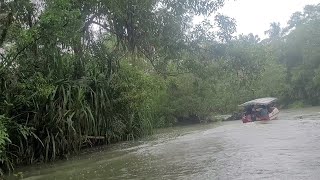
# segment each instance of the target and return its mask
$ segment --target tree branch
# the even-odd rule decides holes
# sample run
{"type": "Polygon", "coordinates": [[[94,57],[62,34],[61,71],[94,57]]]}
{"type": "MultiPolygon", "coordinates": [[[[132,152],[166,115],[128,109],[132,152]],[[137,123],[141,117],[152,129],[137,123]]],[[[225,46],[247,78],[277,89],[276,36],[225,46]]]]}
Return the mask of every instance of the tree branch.
{"type": "Polygon", "coordinates": [[[7,19],[5,24],[3,25],[5,26],[4,29],[1,34],[0,39],[0,46],[1,48],[3,44],[7,35],[7,34],[9,27],[11,24],[13,20],[13,15],[11,11],[7,16],[7,19]]]}
{"type": "Polygon", "coordinates": [[[155,71],[159,74],[160,74],[168,76],[177,76],[179,75],[191,73],[192,72],[184,72],[170,73],[161,71],[157,69],[154,63],[154,62],[153,58],[150,57],[144,52],[140,49],[138,50],[150,61],[151,65],[155,71]]]}
{"type": "Polygon", "coordinates": [[[89,20],[85,22],[83,27],[82,28],[81,27],[79,31],[84,32],[85,32],[92,23],[92,21],[98,16],[96,15],[92,15],[89,19],[89,20]]]}
{"type": "Polygon", "coordinates": [[[123,34],[119,33],[116,32],[112,30],[108,27],[107,28],[106,24],[102,24],[93,20],[92,23],[98,25],[104,29],[114,34],[119,36],[123,36],[123,34]]]}

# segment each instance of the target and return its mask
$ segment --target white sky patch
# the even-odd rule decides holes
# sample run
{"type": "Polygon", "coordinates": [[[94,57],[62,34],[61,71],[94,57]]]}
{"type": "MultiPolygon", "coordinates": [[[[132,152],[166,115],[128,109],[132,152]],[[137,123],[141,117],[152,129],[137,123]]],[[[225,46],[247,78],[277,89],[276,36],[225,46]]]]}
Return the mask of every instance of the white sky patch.
{"type": "MultiPolygon", "coordinates": [[[[280,22],[282,27],[286,26],[287,22],[290,18],[293,13],[298,11],[302,11],[305,5],[314,5],[320,3],[320,0],[228,0],[223,8],[218,11],[220,13],[229,16],[233,18],[237,21],[237,34],[247,34],[252,33],[260,37],[265,38],[264,31],[268,30],[271,22],[280,22]]],[[[202,18],[196,18],[194,22],[196,23],[202,20],[202,18]]],[[[213,21],[215,17],[208,18],[213,21]]]]}

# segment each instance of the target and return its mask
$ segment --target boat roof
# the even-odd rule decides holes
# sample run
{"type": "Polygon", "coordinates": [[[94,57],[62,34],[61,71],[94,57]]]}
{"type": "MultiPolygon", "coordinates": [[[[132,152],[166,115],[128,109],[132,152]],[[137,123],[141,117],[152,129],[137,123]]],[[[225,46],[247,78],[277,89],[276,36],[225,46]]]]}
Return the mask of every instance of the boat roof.
{"type": "Polygon", "coordinates": [[[278,98],[270,97],[266,97],[264,98],[260,98],[249,101],[244,103],[238,106],[242,106],[257,105],[267,105],[271,103],[276,101],[277,99],[278,98]]]}

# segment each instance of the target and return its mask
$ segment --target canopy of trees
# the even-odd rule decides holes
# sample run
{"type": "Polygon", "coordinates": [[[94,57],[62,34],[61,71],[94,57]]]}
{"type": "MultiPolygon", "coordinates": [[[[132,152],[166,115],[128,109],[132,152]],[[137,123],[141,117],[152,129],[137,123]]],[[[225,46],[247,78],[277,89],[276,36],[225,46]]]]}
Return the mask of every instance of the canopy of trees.
{"type": "Polygon", "coordinates": [[[280,27],[280,23],[272,23],[267,33],[269,38],[262,40],[254,34],[235,36],[236,24],[235,19],[216,13],[214,24],[206,20],[196,25],[192,24],[193,16],[200,15],[206,17],[213,14],[224,4],[223,0],[120,0],[115,1],[99,0],[78,1],[74,0],[0,0],[0,162],[2,171],[12,170],[14,165],[28,164],[51,161],[89,146],[126,140],[131,140],[151,133],[154,128],[171,126],[181,122],[206,122],[212,120],[213,115],[220,113],[228,113],[237,110],[237,105],[244,101],[257,97],[270,96],[278,97],[282,105],[302,104],[319,105],[320,91],[320,5],[306,6],[303,12],[293,13],[287,27],[280,27]]]}

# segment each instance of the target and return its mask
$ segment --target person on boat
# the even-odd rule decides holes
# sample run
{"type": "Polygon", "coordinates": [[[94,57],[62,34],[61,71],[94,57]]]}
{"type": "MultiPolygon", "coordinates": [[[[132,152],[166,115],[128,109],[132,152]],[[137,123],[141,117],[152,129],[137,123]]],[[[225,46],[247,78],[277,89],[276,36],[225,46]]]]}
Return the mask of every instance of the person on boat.
{"type": "Polygon", "coordinates": [[[249,106],[247,106],[245,110],[245,115],[247,116],[252,114],[253,112],[253,106],[251,105],[249,106]]]}
{"type": "Polygon", "coordinates": [[[275,107],[274,103],[267,105],[268,112],[271,113],[272,113],[272,112],[275,108],[275,107]]]}
{"type": "Polygon", "coordinates": [[[269,113],[267,107],[266,106],[264,107],[260,110],[260,117],[261,115],[260,119],[263,120],[268,120],[269,118],[269,113]]]}
{"type": "Polygon", "coordinates": [[[248,105],[250,106],[246,106],[244,114],[246,118],[246,119],[250,119],[249,122],[251,119],[251,122],[254,115],[253,108],[255,106],[251,105],[248,105]]]}
{"type": "Polygon", "coordinates": [[[268,113],[271,113],[272,111],[272,106],[270,105],[265,106],[267,107],[268,113]]]}
{"type": "Polygon", "coordinates": [[[258,106],[257,105],[253,105],[255,106],[252,106],[252,110],[251,117],[252,122],[256,121],[257,116],[258,114],[257,115],[258,111],[257,110],[258,106]]]}

